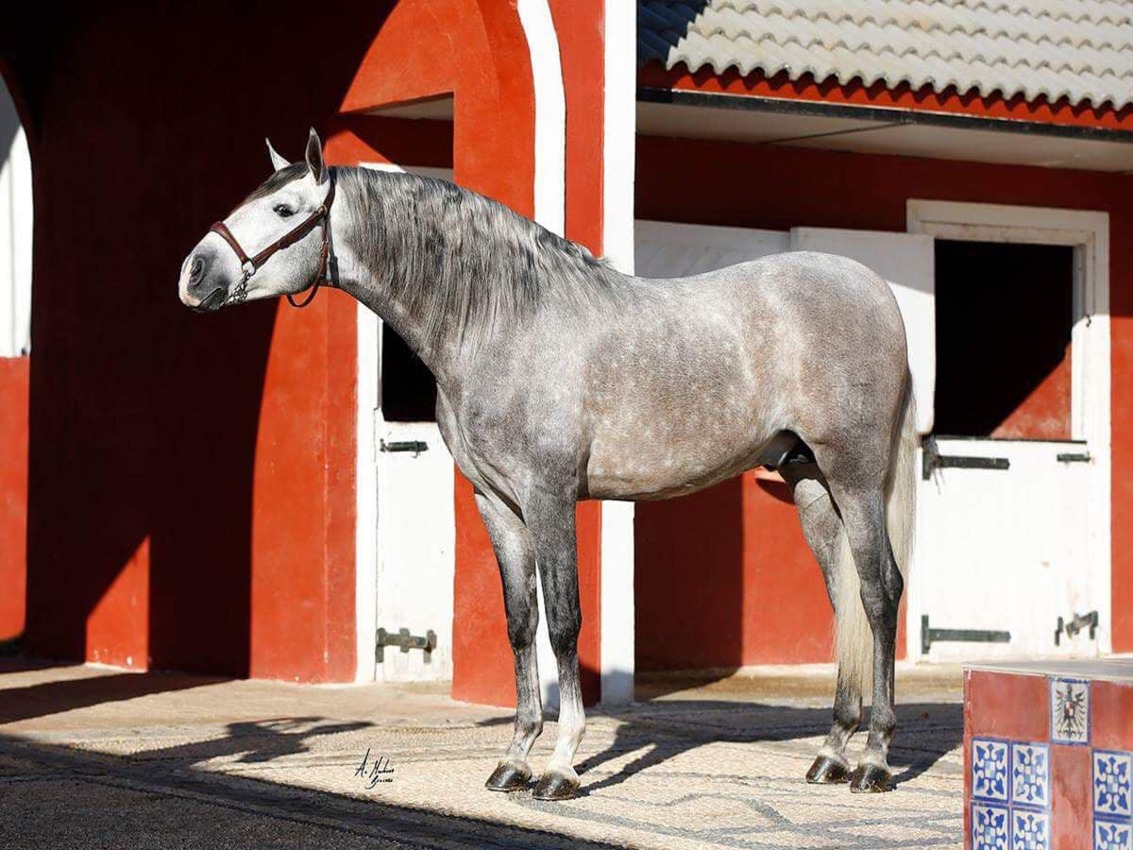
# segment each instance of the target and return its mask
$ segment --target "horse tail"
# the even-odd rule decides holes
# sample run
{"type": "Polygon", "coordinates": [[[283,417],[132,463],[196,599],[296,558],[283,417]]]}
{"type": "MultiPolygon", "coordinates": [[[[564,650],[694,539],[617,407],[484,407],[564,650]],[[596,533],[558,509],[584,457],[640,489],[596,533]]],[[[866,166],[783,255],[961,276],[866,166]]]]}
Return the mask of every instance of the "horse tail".
{"type": "MultiPolygon", "coordinates": [[[[903,580],[907,578],[914,545],[916,497],[916,451],[918,443],[915,402],[910,378],[907,374],[896,431],[894,432],[890,463],[885,486],[887,531],[894,558],[903,580]]],[[[840,674],[846,684],[858,684],[863,694],[868,693],[872,678],[873,644],[872,632],[861,600],[859,578],[844,528],[839,531],[838,553],[833,584],[836,617],[835,630],[836,652],[840,674]]]]}

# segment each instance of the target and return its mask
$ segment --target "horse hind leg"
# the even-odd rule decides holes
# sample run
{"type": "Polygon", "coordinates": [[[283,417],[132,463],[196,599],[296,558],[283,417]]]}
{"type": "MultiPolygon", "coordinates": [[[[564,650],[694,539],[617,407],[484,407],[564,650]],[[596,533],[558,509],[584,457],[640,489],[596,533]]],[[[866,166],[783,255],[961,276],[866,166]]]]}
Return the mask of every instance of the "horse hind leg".
{"type": "MultiPolygon", "coordinates": [[[[896,727],[894,692],[894,667],[899,603],[903,588],[903,580],[894,557],[886,525],[885,495],[882,486],[842,487],[832,480],[832,489],[841,514],[860,583],[860,601],[872,633],[872,674],[873,684],[869,733],[865,750],[857,768],[851,778],[851,790],[855,792],[875,792],[888,790],[891,774],[887,759],[889,747],[896,727]]],[[[871,644],[861,644],[863,662],[867,656],[863,649],[871,644]]]]}
{"type": "Polygon", "coordinates": [[[489,790],[508,792],[525,788],[533,775],[527,759],[531,748],[543,727],[543,717],[535,645],[535,636],[539,618],[535,580],[535,553],[530,533],[519,518],[507,507],[494,501],[482,494],[477,494],[476,501],[496,553],[503,584],[509,639],[514,655],[517,705],[513,738],[507,750],[486,783],[489,790]]]}
{"type": "Polygon", "coordinates": [[[789,462],[779,470],[791,489],[806,540],[822,571],[830,600],[840,624],[839,661],[832,727],[806,775],[807,782],[819,784],[845,783],[849,781],[852,769],[845,753],[848,742],[860,725],[862,706],[862,686],[861,665],[851,650],[853,639],[845,631],[854,625],[851,605],[860,609],[860,603],[855,599],[857,584],[842,524],[824,477],[815,463],[789,462]],[[852,592],[845,590],[848,583],[852,592]]]}

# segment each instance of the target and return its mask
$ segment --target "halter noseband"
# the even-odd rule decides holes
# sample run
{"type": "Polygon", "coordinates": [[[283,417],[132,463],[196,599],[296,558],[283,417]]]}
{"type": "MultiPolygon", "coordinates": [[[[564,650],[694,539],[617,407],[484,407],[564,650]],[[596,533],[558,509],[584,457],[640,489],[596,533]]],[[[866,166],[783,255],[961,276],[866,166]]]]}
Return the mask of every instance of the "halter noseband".
{"type": "Polygon", "coordinates": [[[335,184],[332,172],[328,172],[329,188],[322,204],[297,226],[250,258],[223,221],[219,221],[210,226],[210,231],[219,234],[235,252],[241,264],[242,278],[227,299],[227,303],[241,303],[247,298],[247,282],[265,262],[276,253],[291,246],[306,236],[322,221],[323,233],[319,270],[310,286],[311,292],[301,303],[297,303],[289,292],[286,296],[288,301],[293,307],[305,307],[312,301],[321,284],[334,286],[333,281],[326,275],[331,252],[330,239],[329,212],[335,196],[335,184]]]}

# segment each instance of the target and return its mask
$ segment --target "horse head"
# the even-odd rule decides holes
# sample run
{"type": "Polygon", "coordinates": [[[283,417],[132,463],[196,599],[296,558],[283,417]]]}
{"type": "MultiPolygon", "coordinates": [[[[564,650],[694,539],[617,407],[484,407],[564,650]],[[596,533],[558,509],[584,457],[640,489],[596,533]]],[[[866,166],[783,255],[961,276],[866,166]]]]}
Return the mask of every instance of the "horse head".
{"type": "Polygon", "coordinates": [[[231,304],[283,295],[291,296],[321,281],[325,276],[329,250],[328,216],[334,193],[333,179],[324,161],[321,140],[312,128],[303,162],[289,163],[267,142],[274,172],[222,221],[215,223],[182,262],[178,293],[183,304],[199,311],[214,311],[231,304]]]}

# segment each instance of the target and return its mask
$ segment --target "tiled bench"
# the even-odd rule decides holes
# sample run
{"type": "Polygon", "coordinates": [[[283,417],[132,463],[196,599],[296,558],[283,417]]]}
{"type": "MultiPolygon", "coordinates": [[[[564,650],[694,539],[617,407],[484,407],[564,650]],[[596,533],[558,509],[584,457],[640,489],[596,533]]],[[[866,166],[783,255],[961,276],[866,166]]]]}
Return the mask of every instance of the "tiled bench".
{"type": "Polygon", "coordinates": [[[1004,663],[966,666],[964,732],[966,849],[985,850],[1133,850],[1133,659],[1004,663]]]}

